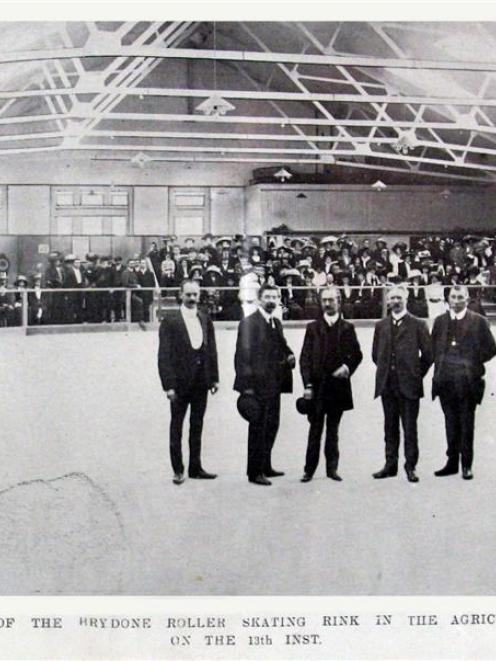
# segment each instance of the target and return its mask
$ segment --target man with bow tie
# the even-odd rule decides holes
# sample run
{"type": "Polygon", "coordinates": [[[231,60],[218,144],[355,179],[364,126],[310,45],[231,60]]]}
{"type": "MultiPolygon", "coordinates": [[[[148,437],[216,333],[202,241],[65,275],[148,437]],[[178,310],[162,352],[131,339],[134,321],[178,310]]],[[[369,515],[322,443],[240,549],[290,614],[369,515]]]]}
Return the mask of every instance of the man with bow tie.
{"type": "Polygon", "coordinates": [[[473,478],[472,470],[475,414],[476,406],[481,403],[484,391],[484,363],[496,356],[496,344],[488,323],[484,317],[468,308],[469,295],[467,287],[463,285],[456,285],[450,289],[448,298],[449,310],[435,319],[432,332],[434,358],[433,399],[438,396],[444,413],[447,442],[447,463],[443,468],[435,472],[435,476],[446,476],[458,473],[461,457],[462,475],[463,479],[469,480],[473,478]]]}
{"type": "Polygon", "coordinates": [[[160,341],[158,357],[158,368],[163,388],[170,402],[171,410],[170,433],[170,452],[175,484],[181,484],[185,481],[182,451],[182,427],[187,410],[190,406],[189,461],[188,474],[190,478],[201,479],[213,479],[217,476],[203,469],[201,461],[201,446],[204,414],[206,410],[208,393],[215,394],[218,389],[218,363],[214,328],[211,319],[198,309],[200,294],[200,286],[196,281],[186,280],[182,283],[180,292],[181,304],[180,309],[168,312],[161,323],[159,333],[160,341]]]}
{"type": "Polygon", "coordinates": [[[381,396],[384,414],[385,456],[385,467],[372,475],[377,479],[392,477],[397,475],[400,438],[400,419],[404,432],[405,471],[409,482],[419,482],[415,471],[419,453],[418,446],[417,423],[420,399],[423,395],[423,379],[432,364],[432,350],[429,332],[425,322],[407,312],[406,307],[408,292],[406,288],[399,285],[391,287],[387,294],[387,302],[390,315],[376,324],[373,341],[372,358],[377,367],[376,376],[375,397],[381,396]]]}

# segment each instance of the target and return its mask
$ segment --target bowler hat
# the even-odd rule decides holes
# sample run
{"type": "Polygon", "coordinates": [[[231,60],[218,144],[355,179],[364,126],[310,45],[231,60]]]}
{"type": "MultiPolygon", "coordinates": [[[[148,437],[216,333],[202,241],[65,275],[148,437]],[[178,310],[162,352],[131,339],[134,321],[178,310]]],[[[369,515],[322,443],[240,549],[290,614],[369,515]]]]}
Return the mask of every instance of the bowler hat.
{"type": "Polygon", "coordinates": [[[296,408],[299,413],[303,415],[311,416],[315,411],[315,404],[313,399],[306,399],[303,397],[301,397],[296,400],[296,408]]]}
{"type": "Polygon", "coordinates": [[[257,423],[261,416],[261,405],[255,396],[250,394],[242,394],[238,397],[237,406],[238,411],[243,418],[250,423],[257,423]]]}

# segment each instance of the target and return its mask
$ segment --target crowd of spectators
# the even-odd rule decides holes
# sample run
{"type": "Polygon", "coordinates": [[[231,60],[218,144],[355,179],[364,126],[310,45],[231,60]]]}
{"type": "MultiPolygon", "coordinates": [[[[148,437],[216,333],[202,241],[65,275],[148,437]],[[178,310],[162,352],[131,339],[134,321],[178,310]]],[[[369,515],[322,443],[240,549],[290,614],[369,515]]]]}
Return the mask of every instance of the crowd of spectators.
{"type": "Polygon", "coordinates": [[[495,238],[470,235],[425,237],[389,244],[385,238],[374,240],[329,235],[320,238],[286,235],[263,242],[260,237],[229,236],[215,237],[208,233],[199,241],[186,237],[181,246],[176,236],[169,236],[151,244],[146,255],[136,255],[124,263],[122,258],[88,253],[83,261],[73,254],[50,253],[47,267],[38,264],[29,279],[19,274],[10,286],[7,273],[0,271],[0,325],[21,325],[22,289],[33,289],[27,295],[29,324],[56,324],[120,322],[126,318],[126,293],[122,288],[132,290],[130,300],[131,320],[143,324],[149,320],[155,291],[165,299],[172,297],[185,278],[197,280],[202,288],[202,304],[215,319],[238,320],[254,306],[258,287],[265,281],[277,284],[281,290],[280,316],[285,319],[314,319],[319,313],[318,292],[324,285],[335,284],[341,288],[343,315],[348,318],[376,319],[383,315],[383,289],[392,283],[405,282],[409,287],[408,309],[419,317],[434,317],[446,309],[447,288],[453,284],[469,284],[471,309],[484,314],[481,297],[487,300],[496,298],[487,287],[496,284],[495,238]],[[46,292],[45,289],[71,290],[66,292],[46,292]]]}

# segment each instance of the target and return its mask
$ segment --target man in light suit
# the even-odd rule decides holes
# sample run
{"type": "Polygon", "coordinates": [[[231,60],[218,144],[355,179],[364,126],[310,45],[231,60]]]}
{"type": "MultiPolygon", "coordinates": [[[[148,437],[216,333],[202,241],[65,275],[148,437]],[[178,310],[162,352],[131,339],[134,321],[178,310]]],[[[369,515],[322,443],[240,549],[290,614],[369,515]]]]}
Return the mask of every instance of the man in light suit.
{"type": "Polygon", "coordinates": [[[384,413],[385,451],[386,461],[384,468],[373,474],[374,478],[379,479],[396,476],[398,467],[398,455],[400,439],[400,419],[404,430],[405,469],[409,482],[419,482],[415,471],[419,453],[418,447],[417,424],[420,399],[423,395],[423,379],[432,364],[432,350],[429,332],[425,322],[407,312],[406,305],[408,294],[407,289],[401,286],[394,286],[388,291],[387,302],[391,315],[376,323],[373,342],[372,358],[377,367],[375,397],[381,396],[384,413]]]}
{"type": "Polygon", "coordinates": [[[197,282],[187,280],[182,283],[180,293],[181,305],[179,310],[168,312],[161,323],[159,333],[160,342],[158,356],[158,368],[163,388],[171,404],[170,441],[170,452],[175,484],[181,484],[185,481],[182,453],[182,427],[188,407],[190,407],[189,460],[188,474],[190,478],[203,479],[213,479],[217,476],[204,470],[201,461],[201,443],[204,417],[209,390],[214,395],[218,389],[218,363],[214,327],[209,317],[198,310],[200,288],[197,282]]]}
{"type": "Polygon", "coordinates": [[[332,286],[321,289],[320,296],[322,314],[320,318],[307,325],[302,351],[300,357],[300,366],[304,388],[304,398],[312,402],[315,409],[311,416],[304,474],[301,481],[306,482],[311,480],[318,464],[321,438],[325,419],[327,418],[325,450],[327,477],[340,482],[341,478],[337,472],[339,458],[338,439],[339,424],[344,411],[353,408],[352,390],[350,378],[362,360],[362,354],[353,325],[341,317],[341,296],[339,288],[332,286]]]}
{"type": "Polygon", "coordinates": [[[496,344],[488,323],[483,316],[468,309],[469,295],[467,287],[459,284],[450,289],[448,297],[449,310],[435,319],[432,332],[434,358],[433,399],[439,396],[445,420],[447,443],[447,465],[434,473],[437,477],[457,474],[461,457],[462,473],[463,479],[469,480],[473,478],[472,470],[475,414],[476,406],[483,401],[485,364],[496,355],[496,344]]]}
{"type": "Polygon", "coordinates": [[[277,286],[264,283],[258,291],[259,308],[239,323],[235,359],[236,377],[233,389],[243,394],[253,396],[259,404],[260,416],[249,424],[247,473],[250,483],[267,486],[272,485],[268,478],[284,475],[282,471],[273,468],[271,456],[280,421],[280,393],[292,392],[292,376],[291,371],[295,366],[295,356],[287,344],[280,320],[273,316],[280,299],[280,292],[277,286]]]}

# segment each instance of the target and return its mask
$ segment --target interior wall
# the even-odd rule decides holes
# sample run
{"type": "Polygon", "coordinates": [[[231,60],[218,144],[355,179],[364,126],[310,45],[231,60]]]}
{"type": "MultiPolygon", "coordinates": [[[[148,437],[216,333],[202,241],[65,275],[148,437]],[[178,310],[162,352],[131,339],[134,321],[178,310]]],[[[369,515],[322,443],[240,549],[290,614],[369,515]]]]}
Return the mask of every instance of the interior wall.
{"type": "Polygon", "coordinates": [[[250,195],[250,213],[248,217],[248,232],[254,234],[263,232],[283,224],[295,231],[311,232],[320,231],[343,232],[364,231],[393,232],[448,232],[461,228],[475,231],[479,230],[490,231],[494,226],[496,215],[496,193],[493,188],[459,187],[449,187],[433,186],[391,186],[380,193],[363,186],[334,186],[324,187],[290,186],[258,186],[250,195]]]}
{"type": "MultiPolygon", "coordinates": [[[[217,235],[242,233],[258,235],[284,224],[292,231],[306,233],[358,233],[376,238],[380,234],[395,237],[422,232],[441,233],[461,229],[471,232],[493,232],[496,215],[496,189],[475,187],[450,187],[434,186],[411,187],[391,186],[379,193],[364,186],[305,186],[295,185],[209,186],[199,179],[194,186],[169,186],[165,180],[159,185],[132,185],[132,203],[128,236],[71,236],[50,234],[51,187],[47,185],[0,185],[0,250],[10,258],[12,272],[31,273],[38,261],[45,263],[49,251],[74,252],[82,258],[88,250],[101,254],[119,255],[124,259],[148,250],[151,242],[171,232],[178,234],[178,217],[198,219],[198,232],[191,234],[196,237],[207,231],[217,235]]],[[[99,184],[108,183],[108,178],[99,184]]]]}

